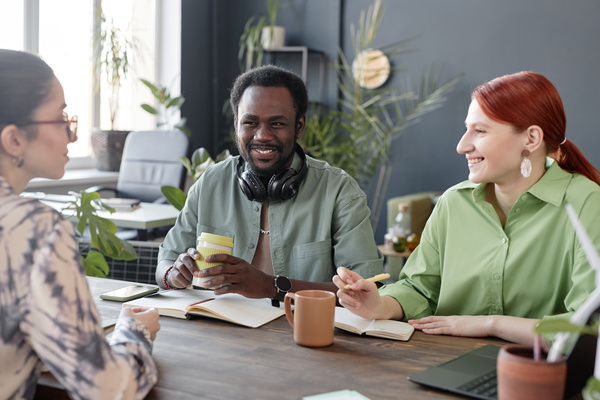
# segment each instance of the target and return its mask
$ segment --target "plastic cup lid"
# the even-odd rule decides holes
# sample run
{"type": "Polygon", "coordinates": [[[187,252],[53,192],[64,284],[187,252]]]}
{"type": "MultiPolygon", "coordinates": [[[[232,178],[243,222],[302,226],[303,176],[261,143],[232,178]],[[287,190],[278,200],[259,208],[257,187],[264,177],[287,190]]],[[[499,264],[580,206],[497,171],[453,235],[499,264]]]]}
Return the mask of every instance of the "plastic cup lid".
{"type": "Polygon", "coordinates": [[[198,241],[202,241],[220,245],[228,247],[233,248],[234,243],[232,238],[227,237],[203,232],[198,238],[198,241]]]}

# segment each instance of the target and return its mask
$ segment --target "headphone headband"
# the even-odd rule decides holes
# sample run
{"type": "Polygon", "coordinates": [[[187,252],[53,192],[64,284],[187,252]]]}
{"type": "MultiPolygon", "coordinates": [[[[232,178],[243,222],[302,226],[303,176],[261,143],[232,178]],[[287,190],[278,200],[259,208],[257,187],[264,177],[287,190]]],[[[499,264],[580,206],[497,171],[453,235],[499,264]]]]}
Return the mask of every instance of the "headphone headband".
{"type": "Polygon", "coordinates": [[[260,178],[255,175],[252,171],[244,170],[245,161],[241,155],[238,160],[236,173],[241,190],[250,201],[254,201],[262,202],[268,199],[275,200],[286,200],[295,196],[300,185],[307,175],[306,156],[300,145],[296,144],[295,151],[300,155],[301,161],[301,167],[299,172],[292,168],[287,168],[272,176],[266,189],[260,178]]]}

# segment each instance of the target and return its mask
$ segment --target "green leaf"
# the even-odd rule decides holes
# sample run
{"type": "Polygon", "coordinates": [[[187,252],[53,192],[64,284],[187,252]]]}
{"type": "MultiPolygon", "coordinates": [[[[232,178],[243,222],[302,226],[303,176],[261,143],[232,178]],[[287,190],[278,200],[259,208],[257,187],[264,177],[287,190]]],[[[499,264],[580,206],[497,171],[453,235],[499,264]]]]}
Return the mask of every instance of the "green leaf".
{"type": "Polygon", "coordinates": [[[81,259],[84,267],[85,273],[88,276],[95,276],[99,277],[104,278],[108,275],[109,269],[108,263],[104,257],[100,252],[93,250],[88,252],[86,257],[81,259]]]}
{"type": "Polygon", "coordinates": [[[161,191],[169,203],[171,204],[180,211],[182,210],[185,204],[187,197],[185,193],[180,189],[176,187],[170,186],[162,186],[161,191]]]}
{"type": "Polygon", "coordinates": [[[582,392],[583,400],[600,400],[600,382],[595,376],[591,376],[588,380],[582,392]]]}
{"type": "Polygon", "coordinates": [[[149,113],[153,115],[158,115],[158,111],[153,107],[145,103],[141,105],[142,109],[143,109],[149,113]]]}
{"type": "Polygon", "coordinates": [[[583,333],[597,335],[598,330],[596,325],[595,327],[591,327],[586,325],[577,325],[573,324],[566,320],[562,319],[547,319],[539,322],[534,328],[534,332],[539,333],[556,333],[560,332],[583,333]]]}
{"type": "Polygon", "coordinates": [[[181,96],[177,96],[179,97],[174,98],[171,100],[166,104],[166,108],[176,107],[180,107],[184,102],[185,101],[183,97],[181,96]]]}

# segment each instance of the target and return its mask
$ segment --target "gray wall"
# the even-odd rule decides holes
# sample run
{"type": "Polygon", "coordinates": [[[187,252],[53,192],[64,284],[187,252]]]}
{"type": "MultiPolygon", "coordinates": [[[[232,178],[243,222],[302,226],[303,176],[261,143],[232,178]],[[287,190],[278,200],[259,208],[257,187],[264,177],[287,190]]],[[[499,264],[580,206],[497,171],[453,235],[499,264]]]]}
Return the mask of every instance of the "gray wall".
{"type": "MultiPolygon", "coordinates": [[[[442,108],[428,115],[395,143],[390,155],[393,168],[393,175],[385,198],[421,191],[442,190],[468,177],[464,156],[457,155],[455,148],[462,133],[471,91],[478,85],[495,77],[523,70],[533,70],[544,74],[554,83],[562,97],[567,115],[567,137],[576,144],[596,167],[600,166],[600,138],[596,132],[600,124],[600,3],[596,0],[432,0],[384,0],[385,14],[374,45],[383,45],[419,34],[411,46],[419,51],[391,60],[394,66],[408,66],[408,72],[393,75],[386,85],[397,86],[406,75],[419,73],[424,67],[435,63],[443,65],[446,79],[462,74],[462,80],[442,108]]],[[[183,109],[195,134],[193,145],[217,148],[227,134],[220,109],[227,96],[231,82],[239,72],[237,65],[237,42],[250,15],[267,13],[262,0],[183,0],[182,88],[188,100],[183,109]],[[211,57],[209,70],[203,70],[207,57],[211,57]],[[193,37],[184,37],[191,31],[196,31],[193,37]]],[[[293,0],[292,4],[281,12],[279,23],[286,27],[287,45],[305,45],[326,52],[329,63],[336,62],[338,45],[350,56],[349,25],[358,21],[360,13],[373,3],[368,0],[293,0]]],[[[324,102],[332,104],[336,99],[335,74],[330,66],[324,102]]],[[[375,238],[382,241],[387,213],[383,210],[375,238]]],[[[374,197],[375,182],[365,188],[371,203],[374,197]]]]}

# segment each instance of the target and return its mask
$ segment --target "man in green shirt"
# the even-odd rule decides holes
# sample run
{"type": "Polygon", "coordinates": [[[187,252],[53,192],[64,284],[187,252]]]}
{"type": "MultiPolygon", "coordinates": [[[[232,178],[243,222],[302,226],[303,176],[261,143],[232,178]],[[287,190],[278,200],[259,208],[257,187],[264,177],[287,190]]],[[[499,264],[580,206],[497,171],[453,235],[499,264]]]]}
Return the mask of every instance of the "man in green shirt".
{"type": "Polygon", "coordinates": [[[182,288],[190,286],[193,276],[212,277],[203,287],[220,287],[215,294],[234,292],[249,297],[282,299],[286,292],[307,289],[337,290],[331,281],[337,266],[345,266],[366,278],[383,272],[383,257],[376,247],[370,222],[366,196],[354,179],[340,169],[305,155],[296,141],[304,132],[307,103],[306,87],[298,76],[278,67],[264,65],[239,76],[230,94],[240,156],[219,163],[208,169],[189,191],[187,203],[160,248],[156,279],[159,285],[166,288],[182,288]],[[214,255],[204,261],[222,264],[199,272],[193,261],[200,257],[194,248],[197,237],[203,232],[234,238],[233,255],[214,255]]]}
{"type": "Polygon", "coordinates": [[[595,289],[595,273],[589,264],[564,208],[566,202],[572,205],[594,244],[600,247],[600,175],[573,144],[565,138],[566,119],[558,92],[546,78],[533,72],[523,72],[498,78],[475,89],[465,122],[466,130],[457,147],[458,153],[466,155],[470,179],[451,188],[442,195],[425,227],[419,246],[409,258],[397,282],[380,289],[343,268],[338,269],[339,276],[334,277],[341,304],[360,316],[377,319],[404,319],[425,333],[464,336],[495,336],[514,342],[532,345],[534,325],[542,318],[571,315],[595,289]]]}

